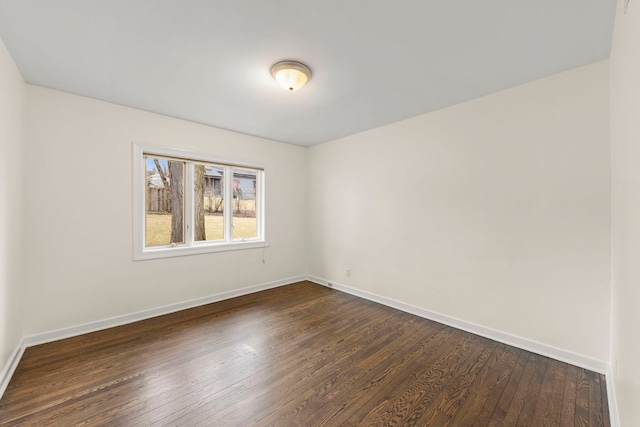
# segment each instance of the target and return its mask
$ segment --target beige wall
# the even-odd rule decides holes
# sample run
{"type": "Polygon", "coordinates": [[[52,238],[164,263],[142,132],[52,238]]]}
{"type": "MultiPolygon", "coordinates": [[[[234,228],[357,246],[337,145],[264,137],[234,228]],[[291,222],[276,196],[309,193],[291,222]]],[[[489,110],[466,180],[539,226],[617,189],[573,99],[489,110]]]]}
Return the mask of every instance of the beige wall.
{"type": "Polygon", "coordinates": [[[21,339],[22,335],[21,315],[22,269],[21,256],[23,248],[21,230],[24,186],[23,181],[24,122],[24,82],[2,41],[0,39],[0,382],[2,378],[2,372],[21,339]]]}
{"type": "Polygon", "coordinates": [[[612,368],[621,422],[621,426],[640,426],[640,234],[640,4],[631,2],[625,15],[623,11],[624,2],[619,2],[614,34],[611,58],[612,178],[612,229],[613,233],[612,258],[613,262],[612,291],[612,368]]]}
{"type": "Polygon", "coordinates": [[[609,96],[608,63],[604,61],[431,113],[311,148],[309,154],[309,273],[335,282],[602,361],[608,361],[609,329],[610,233],[609,96]],[[346,277],[345,268],[351,268],[351,277],[346,277]]]}
{"type": "Polygon", "coordinates": [[[306,188],[306,152],[303,148],[222,130],[43,88],[27,85],[28,105],[27,155],[29,172],[26,179],[27,204],[24,218],[27,226],[25,233],[28,254],[27,285],[25,299],[25,335],[31,335],[207,296],[305,274],[306,267],[305,236],[306,188]],[[262,262],[263,249],[254,249],[136,262],[132,261],[132,141],[190,150],[226,160],[265,166],[266,172],[266,229],[269,246],[265,251],[266,264],[262,262]]]}

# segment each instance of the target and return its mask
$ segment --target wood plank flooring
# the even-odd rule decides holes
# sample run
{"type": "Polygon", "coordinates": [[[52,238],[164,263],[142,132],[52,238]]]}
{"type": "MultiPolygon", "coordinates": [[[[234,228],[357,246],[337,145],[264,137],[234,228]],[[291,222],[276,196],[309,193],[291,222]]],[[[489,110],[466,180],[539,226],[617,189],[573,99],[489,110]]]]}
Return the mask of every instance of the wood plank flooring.
{"type": "Polygon", "coordinates": [[[146,426],[151,425],[196,426],[609,426],[609,418],[604,376],[461,331],[308,282],[303,282],[27,349],[0,403],[0,426],[146,426]]]}

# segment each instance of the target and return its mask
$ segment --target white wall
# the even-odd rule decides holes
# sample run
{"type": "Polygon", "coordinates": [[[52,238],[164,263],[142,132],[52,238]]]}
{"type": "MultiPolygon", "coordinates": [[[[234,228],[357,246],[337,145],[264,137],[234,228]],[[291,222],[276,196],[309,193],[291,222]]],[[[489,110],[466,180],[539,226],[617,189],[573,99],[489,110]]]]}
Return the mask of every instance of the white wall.
{"type": "Polygon", "coordinates": [[[625,15],[623,11],[624,2],[619,2],[614,33],[611,58],[612,178],[612,234],[613,238],[612,253],[613,267],[612,284],[612,353],[611,358],[621,426],[640,426],[640,229],[640,4],[631,2],[625,15]]]}
{"type": "Polygon", "coordinates": [[[4,44],[0,39],[0,374],[6,366],[11,354],[17,347],[22,336],[21,307],[22,265],[21,261],[22,247],[23,170],[24,132],[24,82],[13,61],[6,49],[4,44]]]}
{"type": "Polygon", "coordinates": [[[69,94],[27,85],[27,147],[26,210],[24,219],[28,225],[25,235],[28,253],[26,257],[25,335],[31,335],[260,284],[305,274],[306,265],[305,236],[306,182],[306,152],[303,148],[209,127],[69,94]],[[243,163],[262,165],[266,168],[267,235],[270,246],[266,250],[266,264],[262,263],[263,249],[247,250],[136,262],[132,262],[132,141],[184,149],[243,163]]]}
{"type": "Polygon", "coordinates": [[[309,274],[352,287],[602,361],[608,361],[609,329],[610,234],[609,100],[608,63],[604,61],[421,116],[310,148],[309,209],[309,274]],[[351,277],[346,277],[345,268],[351,268],[351,277]]]}

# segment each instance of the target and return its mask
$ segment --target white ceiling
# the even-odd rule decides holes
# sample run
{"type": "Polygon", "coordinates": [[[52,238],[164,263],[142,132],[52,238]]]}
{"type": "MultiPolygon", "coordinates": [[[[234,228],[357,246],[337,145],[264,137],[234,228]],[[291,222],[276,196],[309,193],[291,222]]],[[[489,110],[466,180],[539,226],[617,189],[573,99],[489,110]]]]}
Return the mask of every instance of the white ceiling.
{"type": "Polygon", "coordinates": [[[270,0],[0,0],[0,35],[27,82],[34,84],[249,134],[305,146],[317,144],[404,119],[609,57],[615,9],[615,0],[270,0]],[[287,58],[304,62],[312,69],[313,77],[304,88],[294,92],[283,91],[272,78],[269,70],[274,63],[287,58]]]}

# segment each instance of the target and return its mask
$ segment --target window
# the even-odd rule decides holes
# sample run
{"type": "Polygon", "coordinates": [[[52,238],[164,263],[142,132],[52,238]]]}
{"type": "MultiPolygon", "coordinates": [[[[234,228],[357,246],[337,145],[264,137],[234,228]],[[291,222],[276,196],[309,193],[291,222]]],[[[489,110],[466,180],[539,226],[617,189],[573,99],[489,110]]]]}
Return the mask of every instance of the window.
{"type": "Polygon", "coordinates": [[[259,167],[235,164],[180,150],[154,147],[134,144],[133,148],[134,260],[138,260],[241,249],[266,247],[264,224],[264,169],[259,167]]]}

